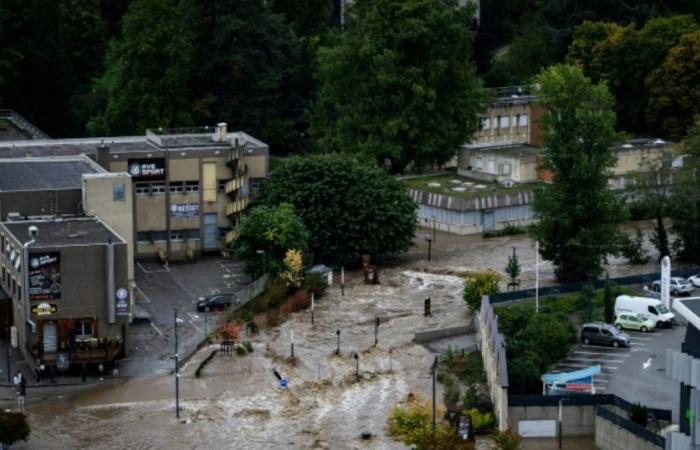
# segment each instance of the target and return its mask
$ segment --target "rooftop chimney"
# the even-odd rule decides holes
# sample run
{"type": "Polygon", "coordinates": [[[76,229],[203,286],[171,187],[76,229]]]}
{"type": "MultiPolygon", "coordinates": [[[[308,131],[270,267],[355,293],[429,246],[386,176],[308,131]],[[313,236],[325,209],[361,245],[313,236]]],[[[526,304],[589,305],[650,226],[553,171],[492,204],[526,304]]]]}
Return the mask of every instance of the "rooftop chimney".
{"type": "Polygon", "coordinates": [[[218,134],[218,139],[220,143],[225,143],[227,140],[227,123],[223,122],[217,124],[218,134]]]}

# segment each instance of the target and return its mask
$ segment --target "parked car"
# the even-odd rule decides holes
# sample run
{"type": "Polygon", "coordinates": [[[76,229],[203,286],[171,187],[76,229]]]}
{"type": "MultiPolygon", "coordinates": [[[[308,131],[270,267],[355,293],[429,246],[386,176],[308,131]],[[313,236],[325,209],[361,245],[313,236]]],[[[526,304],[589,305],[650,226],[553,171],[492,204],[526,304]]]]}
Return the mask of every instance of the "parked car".
{"type": "MultiPolygon", "coordinates": [[[[685,279],[680,277],[670,277],[670,293],[675,296],[683,294],[690,294],[694,290],[694,286],[685,279]]],[[[656,291],[660,291],[661,282],[658,280],[652,283],[652,289],[656,291]]]]}
{"type": "Polygon", "coordinates": [[[625,333],[620,332],[616,327],[605,323],[588,323],[583,325],[581,333],[581,342],[586,345],[607,345],[615,347],[628,347],[630,344],[630,336],[625,333]]]}
{"type": "Polygon", "coordinates": [[[624,295],[621,295],[616,298],[614,309],[616,319],[621,313],[631,313],[644,316],[655,323],[655,328],[668,327],[672,327],[676,319],[674,314],[668,310],[660,300],[655,298],[640,297],[624,295]]]}
{"type": "Polygon", "coordinates": [[[696,274],[688,278],[688,283],[689,283],[695,287],[700,287],[700,274],[696,274]]]}
{"type": "Polygon", "coordinates": [[[212,311],[218,311],[223,310],[229,307],[233,303],[237,302],[236,296],[232,294],[217,294],[207,297],[200,297],[196,304],[198,312],[205,312],[205,310],[212,311]]]}
{"type": "Polygon", "coordinates": [[[655,330],[656,322],[639,313],[627,312],[623,312],[618,315],[614,325],[619,329],[624,329],[637,330],[642,332],[646,332],[655,330]]]}

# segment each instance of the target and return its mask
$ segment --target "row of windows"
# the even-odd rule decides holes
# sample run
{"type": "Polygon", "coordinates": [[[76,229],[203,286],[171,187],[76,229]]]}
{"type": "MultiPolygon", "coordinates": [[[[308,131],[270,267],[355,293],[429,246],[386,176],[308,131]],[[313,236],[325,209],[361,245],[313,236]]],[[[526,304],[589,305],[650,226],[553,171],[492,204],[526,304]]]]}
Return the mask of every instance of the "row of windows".
{"type": "MultiPolygon", "coordinates": [[[[143,243],[162,242],[166,241],[167,231],[142,231],[137,233],[137,238],[138,242],[143,243]]],[[[200,229],[190,229],[188,230],[170,230],[170,241],[176,241],[199,239],[200,237],[200,229]]]]}
{"type": "Polygon", "coordinates": [[[527,114],[517,114],[513,116],[499,116],[491,118],[492,117],[482,117],[482,130],[510,128],[511,126],[524,127],[528,126],[528,120],[529,118],[527,114]]]}
{"type": "MultiPolygon", "coordinates": [[[[143,195],[148,194],[153,195],[164,194],[166,191],[166,187],[164,182],[137,182],[135,185],[135,193],[138,195],[143,195]]],[[[169,191],[171,194],[186,193],[195,193],[199,191],[199,181],[186,181],[182,182],[169,182],[169,191]]]]}
{"type": "Polygon", "coordinates": [[[14,297],[16,297],[20,302],[22,299],[22,294],[21,285],[17,283],[15,278],[9,272],[3,264],[2,269],[2,283],[5,288],[6,292],[10,293],[14,297]]]}

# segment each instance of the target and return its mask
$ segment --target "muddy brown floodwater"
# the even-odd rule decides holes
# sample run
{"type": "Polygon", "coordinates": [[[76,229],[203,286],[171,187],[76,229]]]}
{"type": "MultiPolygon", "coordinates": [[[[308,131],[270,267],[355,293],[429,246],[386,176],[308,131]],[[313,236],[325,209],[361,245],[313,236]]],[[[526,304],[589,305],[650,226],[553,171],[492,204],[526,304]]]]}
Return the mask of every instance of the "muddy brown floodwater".
{"type": "MultiPolygon", "coordinates": [[[[430,396],[430,367],[434,354],[412,342],[415,332],[466,324],[470,317],[462,298],[462,278],[450,274],[489,267],[502,272],[512,248],[516,246],[523,268],[522,287],[529,287],[534,280],[534,248],[528,236],[517,236],[486,240],[477,236],[457,237],[438,232],[431,263],[425,262],[425,242],[420,241],[410,252],[380,272],[382,285],[368,286],[361,283],[358,274],[350,274],[344,297],[336,284],[316,305],[314,326],[308,311],[295,314],[279,327],[264,330],[251,339],[255,352],[244,357],[216,355],[197,379],[194,375],[197,364],[213,350],[203,348],[181,369],[181,421],[175,420],[173,375],[136,378],[29,403],[28,414],[32,429],[31,439],[15,448],[48,449],[91,448],[167,449],[196,448],[276,449],[280,448],[385,449],[406,448],[385,435],[385,425],[390,408],[414,390],[430,396]],[[281,389],[272,371],[276,370],[289,380],[289,390],[281,389]],[[423,300],[431,296],[433,317],[423,318],[423,300]],[[379,345],[374,348],[374,317],[380,316],[379,345]],[[297,365],[287,364],[293,335],[297,365]],[[360,441],[361,432],[372,432],[372,441],[360,441]],[[336,355],[336,330],[340,330],[340,355],[336,355]],[[359,354],[359,379],[356,375],[355,351],[359,354]]],[[[629,267],[620,259],[610,259],[611,276],[654,271],[656,265],[629,267]]],[[[546,263],[541,270],[543,284],[553,283],[552,266],[546,263]]]]}

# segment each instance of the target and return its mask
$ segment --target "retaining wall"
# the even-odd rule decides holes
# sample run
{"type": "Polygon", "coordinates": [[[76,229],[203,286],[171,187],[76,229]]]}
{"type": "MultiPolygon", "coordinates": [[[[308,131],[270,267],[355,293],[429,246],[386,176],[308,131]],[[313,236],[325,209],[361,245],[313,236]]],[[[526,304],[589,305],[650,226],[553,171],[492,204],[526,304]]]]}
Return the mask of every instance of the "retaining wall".
{"type": "Polygon", "coordinates": [[[618,426],[602,417],[598,416],[595,419],[595,445],[601,450],[656,450],[663,448],[618,426]]]}
{"type": "MultiPolygon", "coordinates": [[[[565,404],[562,408],[562,434],[564,437],[571,436],[590,436],[595,433],[596,409],[595,405],[572,406],[565,404]]],[[[558,406],[508,406],[508,424],[513,430],[517,430],[519,421],[524,420],[558,420],[559,409],[558,406]]]]}

